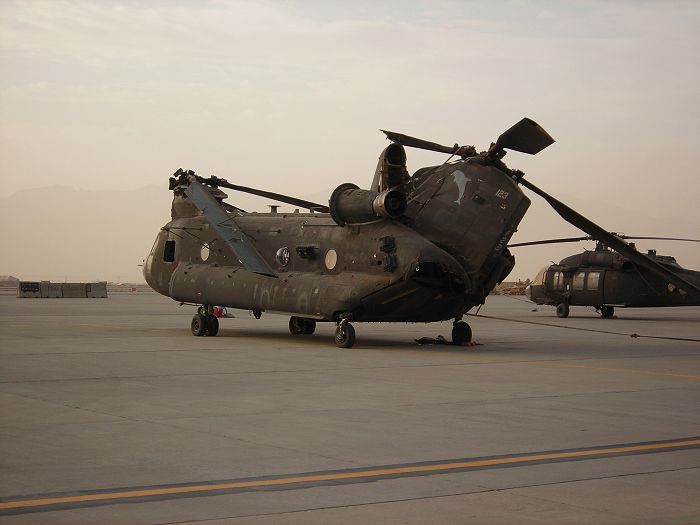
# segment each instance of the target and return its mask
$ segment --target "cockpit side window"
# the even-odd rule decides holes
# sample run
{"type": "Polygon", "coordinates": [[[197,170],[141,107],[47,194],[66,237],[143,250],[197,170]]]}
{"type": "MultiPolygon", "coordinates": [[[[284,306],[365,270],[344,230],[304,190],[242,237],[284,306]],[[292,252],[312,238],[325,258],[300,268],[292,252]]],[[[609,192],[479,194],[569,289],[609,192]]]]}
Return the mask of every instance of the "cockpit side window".
{"type": "Polygon", "coordinates": [[[165,242],[163,260],[166,262],[175,262],[175,246],[176,240],[169,240],[165,242]]]}
{"type": "Polygon", "coordinates": [[[546,273],[548,267],[544,267],[539,271],[535,277],[532,282],[532,284],[537,285],[544,285],[546,273]]]}

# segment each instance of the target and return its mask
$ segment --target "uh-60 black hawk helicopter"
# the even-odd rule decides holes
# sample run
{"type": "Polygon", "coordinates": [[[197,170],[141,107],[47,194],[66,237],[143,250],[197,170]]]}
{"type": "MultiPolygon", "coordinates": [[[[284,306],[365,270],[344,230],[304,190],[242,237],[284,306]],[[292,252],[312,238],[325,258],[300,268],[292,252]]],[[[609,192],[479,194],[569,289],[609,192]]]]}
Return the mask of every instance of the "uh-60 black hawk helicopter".
{"type": "MultiPolygon", "coordinates": [[[[613,318],[615,307],[668,307],[700,305],[700,298],[695,294],[690,294],[647,268],[611,249],[602,242],[598,241],[594,250],[572,255],[541,269],[525,291],[528,299],[536,303],[556,306],[557,317],[568,317],[571,306],[592,306],[600,313],[602,318],[613,318]]],[[[696,286],[700,286],[700,272],[682,268],[672,256],[660,255],[654,250],[649,250],[643,256],[696,286]]],[[[509,248],[537,245],[586,241],[592,237],[584,236],[534,241],[510,244],[509,248]]],[[[690,242],[700,242],[700,240],[665,237],[633,236],[614,234],[618,239],[683,241],[690,242]]],[[[634,243],[628,243],[630,247],[634,248],[634,243]]]]}
{"type": "Polygon", "coordinates": [[[204,178],[179,169],[169,181],[173,193],[172,220],[162,228],[143,266],[144,275],[151,288],[180,302],[201,305],[191,321],[192,334],[215,336],[219,329],[212,305],[251,310],[258,318],[264,311],[290,314],[289,329],[292,334],[313,334],[317,321],[336,322],[335,341],[339,347],[351,347],[356,339],[352,322],[427,322],[453,320],[452,339],[456,345],[471,341],[471,328],[462,318],[468,310],[483,303],[491,290],[509,274],[515,262],[506,245],[531,203],[519,186],[525,186],[544,198],[567,221],[629,257],[687,293],[700,295],[700,290],[660,264],[641,255],[625,243],[527,181],[521,171],[510,169],[502,161],[506,148],[534,155],[555,141],[533,120],[525,118],[502,134],[486,151],[478,153],[473,146],[445,146],[397,133],[383,131],[392,143],[382,151],[370,188],[363,190],[352,184],[342,184],[331,194],[328,206],[234,184],[216,177],[204,178]],[[248,213],[222,201],[226,196],[220,188],[243,191],[307,209],[309,213],[248,213]],[[404,145],[444,153],[452,156],[439,166],[421,168],[409,176],[404,145]]]}

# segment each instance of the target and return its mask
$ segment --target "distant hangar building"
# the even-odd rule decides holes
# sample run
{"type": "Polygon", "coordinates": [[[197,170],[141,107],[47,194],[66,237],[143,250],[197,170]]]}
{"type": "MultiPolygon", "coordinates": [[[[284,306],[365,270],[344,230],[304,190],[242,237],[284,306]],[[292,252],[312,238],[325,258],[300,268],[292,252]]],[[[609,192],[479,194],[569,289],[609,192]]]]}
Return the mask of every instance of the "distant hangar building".
{"type": "Polygon", "coordinates": [[[53,283],[49,281],[19,281],[17,287],[17,298],[107,298],[107,282],[82,283],[53,283]]]}

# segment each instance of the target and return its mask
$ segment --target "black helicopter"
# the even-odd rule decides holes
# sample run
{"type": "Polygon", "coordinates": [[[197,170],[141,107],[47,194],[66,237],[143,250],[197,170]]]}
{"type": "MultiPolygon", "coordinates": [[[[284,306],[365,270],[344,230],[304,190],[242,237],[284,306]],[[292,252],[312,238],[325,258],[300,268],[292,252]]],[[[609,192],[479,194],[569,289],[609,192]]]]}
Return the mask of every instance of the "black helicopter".
{"type": "Polygon", "coordinates": [[[487,150],[480,153],[472,146],[445,146],[394,132],[383,131],[392,142],[382,152],[369,190],[343,183],[331,195],[327,206],[275,193],[232,184],[215,176],[203,178],[190,171],[179,170],[169,179],[173,197],[170,222],[162,228],[143,266],[145,279],[153,289],[180,302],[200,305],[190,324],[193,335],[216,335],[219,328],[213,305],[251,310],[257,318],[265,311],[290,314],[289,329],[293,335],[313,334],[317,321],[336,322],[335,340],[337,347],[351,347],[356,339],[352,322],[433,322],[453,319],[452,340],[456,345],[471,341],[471,327],[461,318],[469,309],[482,304],[494,287],[508,276],[516,261],[506,246],[531,203],[519,186],[525,186],[544,198],[567,221],[631,258],[634,262],[694,297],[700,297],[700,289],[663,265],[640,254],[626,244],[526,180],[522,171],[510,169],[502,162],[506,148],[534,155],[554,142],[547,132],[527,117],[503,133],[487,150]],[[224,202],[223,188],[243,191],[307,209],[311,213],[249,213],[224,202]],[[451,155],[442,165],[422,168],[408,175],[404,145],[451,155]]]}
{"type": "MultiPolygon", "coordinates": [[[[595,249],[566,257],[558,263],[542,268],[525,290],[526,296],[535,303],[556,306],[557,317],[565,318],[569,316],[571,306],[592,306],[604,318],[613,318],[615,307],[649,307],[700,306],[700,298],[670,282],[647,268],[609,248],[605,243],[597,241],[595,249]]],[[[700,286],[700,272],[682,268],[672,256],[660,255],[654,250],[648,250],[647,254],[639,254],[674,273],[689,283],[700,286]]],[[[543,240],[511,244],[509,248],[546,244],[574,242],[592,240],[591,236],[543,240]]],[[[620,240],[635,239],[700,242],[700,240],[665,237],[630,236],[611,233],[620,240]]],[[[630,248],[635,249],[634,243],[627,243],[630,248]]]]}

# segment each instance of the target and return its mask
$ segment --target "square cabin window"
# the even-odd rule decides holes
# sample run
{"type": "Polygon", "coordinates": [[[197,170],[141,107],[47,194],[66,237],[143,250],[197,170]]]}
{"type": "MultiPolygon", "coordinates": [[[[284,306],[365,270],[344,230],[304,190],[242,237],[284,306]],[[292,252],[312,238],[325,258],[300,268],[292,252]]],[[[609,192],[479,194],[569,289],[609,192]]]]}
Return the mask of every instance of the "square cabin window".
{"type": "Polygon", "coordinates": [[[553,285],[553,289],[557,290],[561,289],[563,285],[563,276],[562,272],[556,272],[554,276],[553,285]]]}
{"type": "Polygon", "coordinates": [[[581,272],[574,274],[573,281],[573,289],[576,290],[583,290],[584,288],[585,276],[586,276],[585,272],[581,272]]]}
{"type": "Polygon", "coordinates": [[[587,282],[586,286],[588,290],[597,290],[599,286],[600,272],[589,272],[587,278],[587,282]]]}

